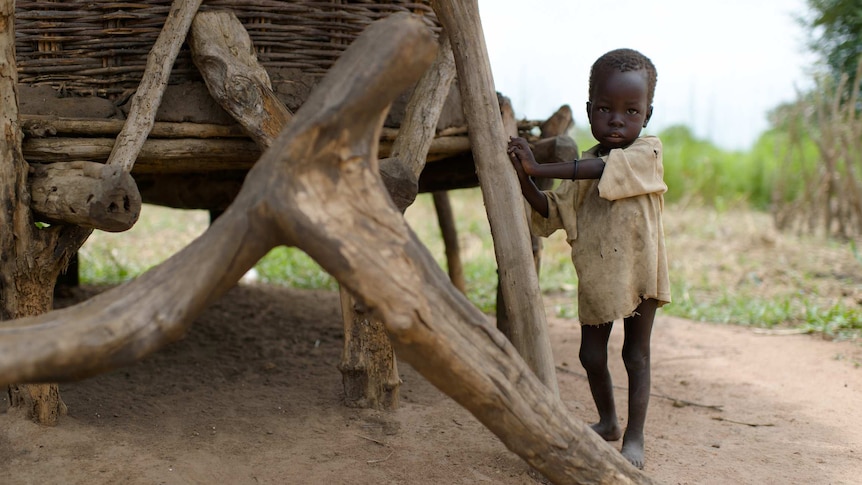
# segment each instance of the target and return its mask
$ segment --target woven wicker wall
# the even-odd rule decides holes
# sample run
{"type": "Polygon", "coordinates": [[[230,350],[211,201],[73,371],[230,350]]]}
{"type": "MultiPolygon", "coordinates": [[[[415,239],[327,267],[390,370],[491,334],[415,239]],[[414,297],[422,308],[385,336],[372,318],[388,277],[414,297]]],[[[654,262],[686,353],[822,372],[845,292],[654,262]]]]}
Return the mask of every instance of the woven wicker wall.
{"type": "MultiPolygon", "coordinates": [[[[19,82],[31,85],[49,85],[70,95],[95,95],[110,98],[125,94],[137,87],[145,67],[148,53],[159,33],[171,4],[171,0],[154,0],[138,2],[123,2],[103,0],[17,0],[16,5],[16,42],[19,82]]],[[[349,0],[313,1],[264,0],[205,0],[201,9],[224,9],[233,11],[248,30],[257,51],[258,58],[266,68],[294,68],[306,74],[322,76],[348,45],[369,23],[399,11],[407,11],[422,15],[436,32],[439,28],[429,0],[380,2],[349,0]]],[[[174,66],[170,82],[174,84],[199,78],[185,46],[174,66]]]]}

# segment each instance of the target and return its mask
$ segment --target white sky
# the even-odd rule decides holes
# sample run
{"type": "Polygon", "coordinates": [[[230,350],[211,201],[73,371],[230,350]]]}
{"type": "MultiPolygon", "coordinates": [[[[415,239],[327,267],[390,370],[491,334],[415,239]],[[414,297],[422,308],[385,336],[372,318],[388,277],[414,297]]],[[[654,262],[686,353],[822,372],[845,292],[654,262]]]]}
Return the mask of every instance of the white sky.
{"type": "Polygon", "coordinates": [[[607,51],[621,47],[633,48],[647,55],[657,67],[658,77],[653,118],[647,131],[653,133],[673,124],[687,124],[698,137],[708,139],[725,149],[747,149],[768,126],[766,112],[783,102],[795,100],[797,90],[811,85],[805,73],[813,64],[813,57],[805,47],[805,30],[795,22],[795,16],[806,14],[805,0],[732,0],[704,2],[687,0],[531,0],[478,0],[496,89],[511,99],[518,118],[545,119],[564,103],[572,106],[577,126],[587,128],[586,107],[589,70],[594,60],[607,51]]]}

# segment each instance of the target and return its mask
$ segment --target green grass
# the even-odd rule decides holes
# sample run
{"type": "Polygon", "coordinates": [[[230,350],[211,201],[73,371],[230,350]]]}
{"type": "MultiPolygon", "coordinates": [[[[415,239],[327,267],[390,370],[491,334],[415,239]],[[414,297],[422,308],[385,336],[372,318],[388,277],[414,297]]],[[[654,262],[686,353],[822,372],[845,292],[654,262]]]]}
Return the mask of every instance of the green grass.
{"type": "Polygon", "coordinates": [[[674,300],[673,304],[667,306],[662,310],[669,315],[700,321],[735,324],[769,329],[780,327],[785,328],[789,327],[840,339],[855,339],[862,336],[862,311],[858,306],[852,307],[842,302],[837,302],[824,306],[822,302],[804,295],[792,296],[784,296],[769,299],[752,297],[746,292],[721,291],[717,296],[709,296],[706,291],[693,289],[685,281],[672,281],[674,300]]]}
{"type": "Polygon", "coordinates": [[[283,246],[272,249],[255,267],[261,281],[281,285],[305,289],[318,289],[337,290],[339,285],[333,277],[321,269],[319,265],[304,252],[296,248],[283,246]]]}

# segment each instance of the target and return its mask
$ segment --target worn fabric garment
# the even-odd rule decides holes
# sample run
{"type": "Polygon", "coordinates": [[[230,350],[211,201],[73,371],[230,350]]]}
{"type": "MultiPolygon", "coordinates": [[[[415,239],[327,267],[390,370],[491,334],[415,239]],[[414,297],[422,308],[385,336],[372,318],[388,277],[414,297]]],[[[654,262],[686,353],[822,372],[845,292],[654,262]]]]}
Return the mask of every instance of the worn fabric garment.
{"type": "MultiPolygon", "coordinates": [[[[556,189],[546,192],[550,213],[547,218],[531,210],[530,225],[534,235],[546,237],[559,229],[564,229],[572,249],[572,258],[578,277],[579,321],[586,325],[599,325],[632,315],[642,300],[653,298],[661,305],[671,302],[671,296],[662,217],[666,185],[663,180],[662,144],[656,136],[643,136],[625,149],[614,149],[604,158],[605,166],[601,179],[579,180],[562,180],[556,189]]],[[[597,145],[584,153],[581,159],[596,158],[597,145]]]]}

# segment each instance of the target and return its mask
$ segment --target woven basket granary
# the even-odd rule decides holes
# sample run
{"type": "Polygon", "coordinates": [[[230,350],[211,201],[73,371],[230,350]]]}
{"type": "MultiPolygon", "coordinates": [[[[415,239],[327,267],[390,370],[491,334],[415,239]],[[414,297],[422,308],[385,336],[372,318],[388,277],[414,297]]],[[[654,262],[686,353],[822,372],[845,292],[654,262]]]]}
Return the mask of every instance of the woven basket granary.
{"type": "MultiPolygon", "coordinates": [[[[16,43],[19,82],[28,85],[49,85],[68,95],[90,95],[112,98],[128,93],[138,86],[146,64],[148,54],[160,32],[171,5],[171,0],[128,2],[101,0],[17,0],[15,13],[16,43]]],[[[205,0],[200,10],[216,9],[233,11],[246,28],[255,46],[259,61],[268,69],[295,69],[307,75],[321,77],[351,42],[372,22],[396,12],[411,12],[422,16],[436,33],[440,30],[429,1],[395,1],[383,2],[348,0],[316,1],[276,0],[205,0]]],[[[188,49],[184,47],[176,61],[170,80],[171,84],[201,79],[192,63],[188,49]]]]}

